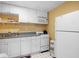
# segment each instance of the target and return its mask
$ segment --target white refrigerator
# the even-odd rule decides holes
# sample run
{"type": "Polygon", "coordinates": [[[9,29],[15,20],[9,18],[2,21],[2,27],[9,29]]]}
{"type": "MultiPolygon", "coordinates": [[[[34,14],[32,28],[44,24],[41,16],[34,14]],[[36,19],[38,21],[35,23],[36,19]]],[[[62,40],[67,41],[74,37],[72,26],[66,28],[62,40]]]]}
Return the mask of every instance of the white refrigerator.
{"type": "Polygon", "coordinates": [[[55,50],[54,48],[55,52],[54,50],[55,54],[55,57],[58,58],[79,58],[79,11],[73,11],[75,12],[71,12],[60,16],[56,17],[55,26],[55,50]]]}

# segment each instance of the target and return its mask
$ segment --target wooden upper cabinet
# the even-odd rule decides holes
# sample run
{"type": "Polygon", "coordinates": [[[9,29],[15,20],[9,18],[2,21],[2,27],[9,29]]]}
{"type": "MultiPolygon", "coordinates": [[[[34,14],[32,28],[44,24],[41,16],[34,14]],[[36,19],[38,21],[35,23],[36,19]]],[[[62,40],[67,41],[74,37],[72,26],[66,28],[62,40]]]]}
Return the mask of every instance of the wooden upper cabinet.
{"type": "Polygon", "coordinates": [[[0,22],[18,22],[19,18],[20,17],[16,14],[6,13],[0,13],[0,22]]]}

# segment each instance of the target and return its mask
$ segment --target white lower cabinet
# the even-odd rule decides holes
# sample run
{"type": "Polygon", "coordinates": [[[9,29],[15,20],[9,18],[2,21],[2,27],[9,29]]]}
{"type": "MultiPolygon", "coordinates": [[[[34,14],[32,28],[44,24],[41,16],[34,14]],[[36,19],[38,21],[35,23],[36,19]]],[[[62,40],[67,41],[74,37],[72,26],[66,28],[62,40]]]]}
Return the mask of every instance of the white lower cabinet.
{"type": "Polygon", "coordinates": [[[4,53],[8,55],[8,57],[12,57],[25,56],[29,55],[33,53],[41,52],[47,50],[49,50],[49,42],[47,34],[46,36],[38,36],[28,37],[14,38],[6,39],[0,40],[0,53],[4,53]]]}
{"type": "Polygon", "coordinates": [[[40,41],[39,37],[32,37],[32,50],[31,48],[32,53],[40,52],[40,41]]]}
{"type": "Polygon", "coordinates": [[[21,39],[21,55],[27,55],[31,54],[31,41],[30,37],[24,37],[22,38],[21,39]]]}
{"type": "Polygon", "coordinates": [[[8,45],[6,44],[0,44],[0,54],[3,53],[7,55],[8,55],[8,45]]]}
{"type": "Polygon", "coordinates": [[[15,57],[20,56],[20,38],[10,38],[12,39],[8,39],[8,56],[11,57],[15,57]]]}
{"type": "Polygon", "coordinates": [[[2,53],[8,55],[8,45],[7,40],[3,39],[0,39],[0,55],[2,53]]]}

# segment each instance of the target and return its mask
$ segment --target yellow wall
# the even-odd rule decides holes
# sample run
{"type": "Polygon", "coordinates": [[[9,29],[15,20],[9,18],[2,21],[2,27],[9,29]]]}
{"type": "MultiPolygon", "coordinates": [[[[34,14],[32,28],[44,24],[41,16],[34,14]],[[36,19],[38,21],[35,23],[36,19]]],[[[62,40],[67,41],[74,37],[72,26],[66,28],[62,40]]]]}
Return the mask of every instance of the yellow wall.
{"type": "Polygon", "coordinates": [[[35,24],[23,24],[19,23],[13,24],[4,23],[0,23],[0,32],[21,32],[34,31],[41,31],[45,30],[47,25],[35,24]]]}
{"type": "Polygon", "coordinates": [[[49,21],[48,28],[49,34],[51,39],[55,39],[55,18],[60,15],[71,12],[78,10],[79,10],[79,2],[77,1],[75,2],[74,0],[73,2],[71,1],[67,2],[64,2],[64,3],[53,10],[49,11],[49,15],[48,18],[49,16],[49,21]]]}

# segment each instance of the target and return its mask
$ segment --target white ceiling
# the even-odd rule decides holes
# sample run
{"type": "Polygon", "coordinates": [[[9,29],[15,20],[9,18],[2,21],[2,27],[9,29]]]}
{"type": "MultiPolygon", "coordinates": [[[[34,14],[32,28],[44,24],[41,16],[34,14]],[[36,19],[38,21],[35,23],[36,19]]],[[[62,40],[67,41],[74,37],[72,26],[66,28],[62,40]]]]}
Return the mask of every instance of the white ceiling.
{"type": "Polygon", "coordinates": [[[42,10],[47,12],[50,11],[50,10],[55,8],[61,4],[65,2],[62,1],[5,1],[2,3],[6,3],[15,5],[24,7],[31,8],[39,10],[42,10]]]}

